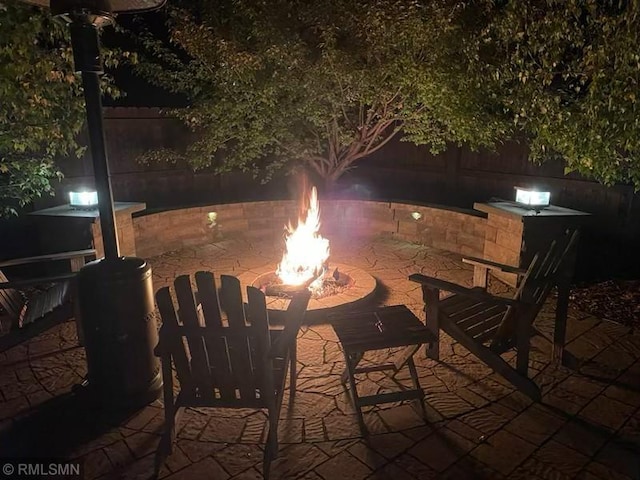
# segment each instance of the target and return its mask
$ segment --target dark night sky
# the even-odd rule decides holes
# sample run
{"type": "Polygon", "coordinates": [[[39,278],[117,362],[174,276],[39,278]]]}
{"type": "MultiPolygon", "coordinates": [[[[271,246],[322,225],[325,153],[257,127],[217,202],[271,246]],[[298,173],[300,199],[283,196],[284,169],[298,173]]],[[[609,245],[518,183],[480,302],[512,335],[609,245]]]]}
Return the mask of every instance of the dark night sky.
{"type": "MultiPolygon", "coordinates": [[[[115,77],[116,85],[127,94],[123,97],[118,99],[104,98],[103,102],[105,106],[134,107],[182,107],[187,105],[187,99],[183,96],[172,93],[160,87],[154,85],[134,73],[131,66],[126,65],[106,72],[115,77]]],[[[121,15],[116,18],[118,25],[129,31],[134,31],[138,22],[144,22],[156,35],[167,35],[164,26],[164,15],[161,11],[137,15],[121,15]]],[[[107,27],[102,32],[101,43],[106,47],[118,47],[132,51],[136,51],[137,47],[133,41],[124,34],[116,32],[115,28],[107,27]]]]}
{"type": "Polygon", "coordinates": [[[186,99],[179,95],[174,94],[151,84],[145,80],[137,76],[132,72],[130,67],[124,67],[108,73],[114,76],[117,86],[126,93],[126,96],[114,100],[106,96],[103,101],[104,106],[115,107],[181,107],[187,104],[186,99]]]}

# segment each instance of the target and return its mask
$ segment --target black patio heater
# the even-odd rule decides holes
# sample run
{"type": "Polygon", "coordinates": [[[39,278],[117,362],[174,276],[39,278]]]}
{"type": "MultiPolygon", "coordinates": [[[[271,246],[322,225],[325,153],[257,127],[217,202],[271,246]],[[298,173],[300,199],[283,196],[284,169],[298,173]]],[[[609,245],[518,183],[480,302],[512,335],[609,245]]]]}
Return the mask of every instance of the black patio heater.
{"type": "Polygon", "coordinates": [[[160,8],[166,0],[22,0],[28,3],[50,8],[52,15],[63,19],[69,24],[76,71],[81,72],[86,106],[87,123],[99,205],[100,223],[105,257],[88,264],[77,275],[79,307],[87,359],[88,373],[86,382],[77,391],[87,395],[92,401],[105,407],[119,407],[134,408],[142,406],[158,398],[162,389],[162,380],[158,361],[153,352],[158,338],[154,309],[151,267],[143,259],[132,257],[120,257],[113,200],[103,127],[100,76],[103,72],[99,40],[99,29],[114,23],[115,15],[122,13],[138,13],[160,8]]]}

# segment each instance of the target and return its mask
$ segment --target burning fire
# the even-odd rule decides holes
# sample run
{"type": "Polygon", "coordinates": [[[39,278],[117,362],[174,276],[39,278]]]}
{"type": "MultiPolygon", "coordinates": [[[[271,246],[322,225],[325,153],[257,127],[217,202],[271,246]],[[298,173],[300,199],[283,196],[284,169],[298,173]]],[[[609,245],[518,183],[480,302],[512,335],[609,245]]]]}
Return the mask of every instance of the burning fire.
{"type": "Polygon", "coordinates": [[[326,262],[329,256],[329,241],[319,234],[320,222],[320,213],[316,188],[312,187],[309,201],[309,206],[306,212],[299,217],[297,228],[293,228],[290,222],[286,227],[287,232],[285,236],[285,250],[281,261],[275,273],[283,284],[295,286],[308,285],[310,289],[316,288],[322,284],[322,278],[326,262]]]}

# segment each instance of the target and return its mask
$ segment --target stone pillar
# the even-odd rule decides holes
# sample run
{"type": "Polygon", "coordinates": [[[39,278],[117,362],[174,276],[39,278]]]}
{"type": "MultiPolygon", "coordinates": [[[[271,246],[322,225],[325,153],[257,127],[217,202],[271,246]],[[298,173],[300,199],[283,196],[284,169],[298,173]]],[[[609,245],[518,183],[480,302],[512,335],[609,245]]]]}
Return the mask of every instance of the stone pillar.
{"type": "MultiPolygon", "coordinates": [[[[52,253],[60,251],[68,251],[95,248],[97,259],[104,256],[98,211],[94,209],[84,210],[74,209],[67,205],[58,206],[33,212],[29,215],[36,217],[42,248],[42,253],[52,253]]],[[[117,232],[120,248],[120,256],[136,256],[136,248],[132,214],[146,208],[145,203],[123,202],[115,202],[115,209],[117,228],[117,232]]]]}
{"type": "MultiPolygon", "coordinates": [[[[548,248],[553,238],[559,235],[568,227],[583,225],[591,214],[553,205],[538,211],[525,208],[514,203],[506,202],[477,203],[473,205],[475,209],[487,213],[483,258],[496,262],[512,266],[526,269],[536,253],[548,248]]],[[[491,271],[492,274],[509,285],[517,287],[517,275],[491,271]]]]}

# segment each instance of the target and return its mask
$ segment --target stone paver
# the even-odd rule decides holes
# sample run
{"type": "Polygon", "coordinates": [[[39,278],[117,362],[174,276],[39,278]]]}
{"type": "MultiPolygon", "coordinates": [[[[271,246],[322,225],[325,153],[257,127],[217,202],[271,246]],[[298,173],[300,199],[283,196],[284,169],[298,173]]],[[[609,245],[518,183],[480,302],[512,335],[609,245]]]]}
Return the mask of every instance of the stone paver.
{"type": "Polygon", "coordinates": [[[471,452],[472,456],[481,461],[492,466],[500,472],[506,475],[511,472],[535,451],[535,445],[526,441],[515,435],[505,430],[500,430],[490,437],[471,452]]]}
{"type": "MultiPolygon", "coordinates": [[[[427,422],[412,403],[378,405],[365,409],[365,419],[372,436],[362,439],[354,411],[339,381],[345,360],[332,328],[319,323],[301,329],[298,341],[299,376],[297,394],[291,407],[286,394],[279,428],[280,456],[272,463],[271,478],[322,480],[345,478],[362,479],[525,479],[560,478],[637,480],[640,476],[640,336],[621,326],[570,308],[567,350],[578,359],[576,370],[550,364],[548,343],[535,338],[530,367],[543,391],[543,402],[536,405],[443,333],[441,344],[442,362],[432,362],[421,351],[416,355],[417,371],[426,394],[427,422]]],[[[85,478],[150,478],[164,418],[161,400],[133,414],[97,411],[68,394],[86,373],[84,350],[78,347],[74,323],[70,321],[0,355],[0,455],[4,457],[68,458],[83,461],[85,478]]],[[[264,412],[200,408],[184,411],[173,452],[159,471],[159,478],[260,479],[267,418],[264,412]]],[[[332,241],[332,261],[352,265],[375,276],[380,287],[373,301],[376,305],[404,304],[423,317],[421,290],[407,279],[409,273],[420,272],[471,286],[472,270],[458,255],[382,236],[354,242],[332,241]]],[[[150,259],[155,289],[170,284],[176,276],[206,268],[220,274],[238,275],[279,261],[280,247],[247,239],[184,249],[150,259]]],[[[362,377],[359,387],[364,391],[384,390],[392,384],[384,374],[377,372],[362,377]]],[[[553,304],[545,305],[535,325],[548,336],[553,327],[553,304]]],[[[491,281],[491,290],[509,295],[509,289],[499,282],[491,281]]],[[[381,351],[365,361],[392,358],[393,352],[381,351]]],[[[408,385],[409,376],[401,371],[395,379],[408,385]]]]}
{"type": "Polygon", "coordinates": [[[346,451],[343,451],[316,468],[316,472],[325,480],[331,480],[339,478],[346,480],[359,480],[367,478],[371,472],[371,468],[346,451]]]}

